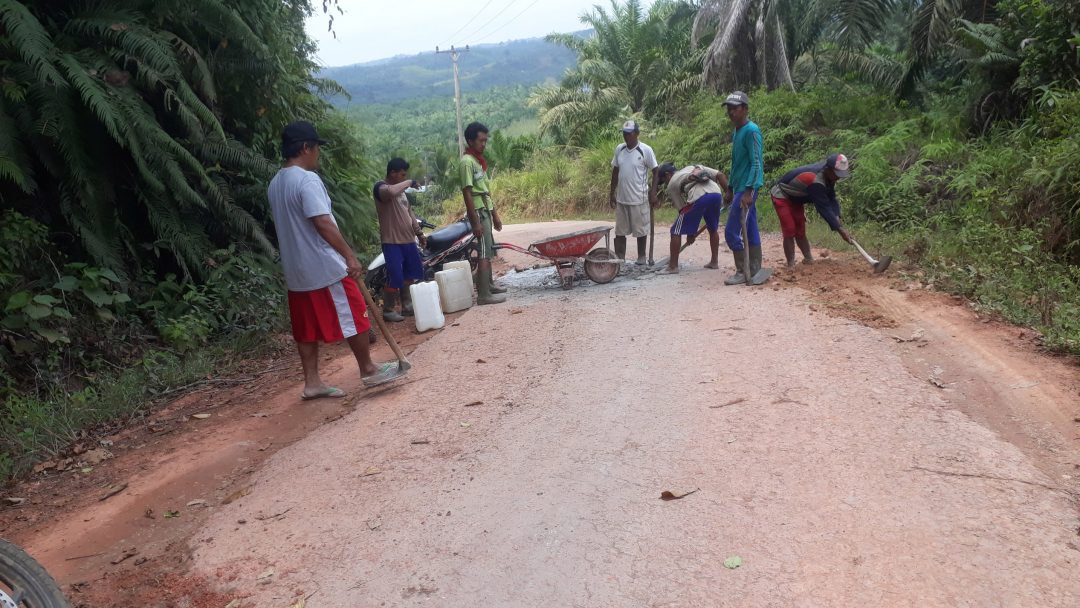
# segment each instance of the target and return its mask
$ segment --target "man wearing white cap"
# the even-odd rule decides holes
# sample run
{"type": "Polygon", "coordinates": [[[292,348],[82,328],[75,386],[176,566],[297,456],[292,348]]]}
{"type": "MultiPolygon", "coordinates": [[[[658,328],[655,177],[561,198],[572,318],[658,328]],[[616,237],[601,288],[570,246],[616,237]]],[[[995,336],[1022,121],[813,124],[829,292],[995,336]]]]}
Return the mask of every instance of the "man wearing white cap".
{"type": "Polygon", "coordinates": [[[653,149],[639,140],[639,126],[634,120],[627,120],[622,127],[624,143],[617,146],[611,163],[612,169],[609,196],[609,205],[616,210],[615,248],[618,258],[626,259],[626,236],[637,237],[638,265],[646,265],[647,236],[650,220],[650,208],[657,207],[658,199],[656,193],[656,169],[658,165],[653,149]]]}
{"type": "Polygon", "coordinates": [[[762,251],[755,204],[758,192],[764,183],[763,156],[763,139],[759,127],[748,118],[748,97],[743,91],[735,91],[727,97],[724,103],[729,118],[736,130],[732,137],[732,156],[728,198],[732,201],[725,232],[726,241],[733,254],[737,272],[723,281],[727,285],[745,284],[760,285],[768,279],[772,269],[762,268],[762,251]]]}
{"type": "Polygon", "coordinates": [[[804,263],[812,263],[813,259],[810,244],[806,236],[804,207],[805,203],[812,203],[822,217],[846,242],[852,243],[850,235],[842,225],[840,209],[835,190],[836,182],[849,176],[849,161],[844,154],[831,154],[822,162],[796,168],[786,173],[772,189],[770,193],[781,225],[785,255],[788,267],[795,266],[795,244],[802,251],[804,263]]]}

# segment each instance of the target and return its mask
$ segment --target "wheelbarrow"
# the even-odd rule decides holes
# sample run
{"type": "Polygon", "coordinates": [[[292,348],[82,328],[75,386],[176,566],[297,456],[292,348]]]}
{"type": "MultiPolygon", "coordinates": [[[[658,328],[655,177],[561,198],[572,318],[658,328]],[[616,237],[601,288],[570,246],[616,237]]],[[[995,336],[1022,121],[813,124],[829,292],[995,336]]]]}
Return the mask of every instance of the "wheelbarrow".
{"type": "Polygon", "coordinates": [[[622,262],[610,248],[610,233],[612,226],[589,229],[549,238],[533,243],[526,249],[510,243],[496,243],[494,249],[507,249],[553,262],[563,290],[573,288],[575,273],[574,267],[577,260],[584,258],[584,272],[593,282],[601,284],[610,282],[617,276],[622,262]],[[602,237],[606,246],[590,250],[602,237]]]}

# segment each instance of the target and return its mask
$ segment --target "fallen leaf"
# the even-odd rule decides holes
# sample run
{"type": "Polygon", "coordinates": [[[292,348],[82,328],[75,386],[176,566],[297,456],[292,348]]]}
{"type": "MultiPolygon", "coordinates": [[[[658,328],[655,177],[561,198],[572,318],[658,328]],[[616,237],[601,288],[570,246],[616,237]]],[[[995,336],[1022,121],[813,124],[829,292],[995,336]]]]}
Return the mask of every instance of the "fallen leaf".
{"type": "Polygon", "coordinates": [[[47,461],[39,463],[32,468],[32,474],[36,475],[41,473],[47,470],[56,468],[56,462],[52,461],[47,461]]]}
{"type": "Polygon", "coordinates": [[[226,505],[246,496],[252,491],[252,487],[248,486],[234,492],[226,497],[221,503],[226,505]]]}
{"type": "Polygon", "coordinates": [[[306,604],[306,600],[302,598],[301,599],[291,606],[288,608],[305,608],[306,604]]]}
{"type": "Polygon", "coordinates": [[[476,363],[481,364],[486,363],[486,361],[485,360],[481,358],[482,359],[477,359],[476,363]]]}
{"type": "Polygon", "coordinates": [[[80,473],[84,474],[88,474],[90,473],[95,469],[92,467],[85,467],[81,469],[80,468],[80,473]]]}
{"type": "Polygon", "coordinates": [[[266,418],[270,416],[268,413],[262,412],[256,412],[258,413],[252,414],[252,417],[261,418],[266,418]]]}
{"type": "Polygon", "coordinates": [[[3,500],[8,504],[14,506],[21,504],[27,499],[19,497],[8,497],[3,500]]]}
{"type": "Polygon", "coordinates": [[[207,413],[200,413],[198,414],[193,414],[192,413],[191,418],[201,420],[207,419],[211,417],[211,414],[207,413]]]}
{"type": "Polygon", "coordinates": [[[138,554],[138,550],[133,547],[125,550],[124,551],[121,556],[111,561],[111,564],[116,565],[138,554]]]}
{"type": "Polygon", "coordinates": [[[235,599],[231,601],[224,607],[227,608],[240,608],[242,601],[239,599],[235,599]]]}
{"type": "Polygon", "coordinates": [[[109,487],[106,494],[99,499],[99,501],[103,501],[123,491],[128,487],[128,483],[123,483],[115,485],[109,487]]]}
{"type": "Polygon", "coordinates": [[[381,473],[383,471],[376,469],[369,469],[363,473],[358,476],[360,477],[364,477],[376,475],[381,473]]]}
{"type": "Polygon", "coordinates": [[[466,422],[461,422],[460,425],[461,427],[466,428],[470,427],[471,426],[470,423],[466,422]]]}
{"type": "Polygon", "coordinates": [[[474,401],[464,405],[463,407],[472,407],[481,405],[485,402],[481,401],[474,401]]]}
{"type": "Polygon", "coordinates": [[[196,499],[189,502],[186,506],[189,507],[203,506],[204,508],[208,504],[206,500],[202,499],[196,499]]]}
{"type": "Polygon", "coordinates": [[[690,491],[682,492],[673,492],[668,490],[662,491],[660,498],[666,501],[674,500],[683,498],[700,490],[696,488],[690,491]]]}
{"type": "Polygon", "coordinates": [[[367,523],[369,530],[375,530],[381,527],[382,524],[381,519],[375,518],[377,519],[369,520],[367,523]]]}
{"type": "Polygon", "coordinates": [[[164,515],[164,519],[176,518],[180,517],[180,512],[178,511],[171,510],[167,510],[164,515]]]}
{"type": "Polygon", "coordinates": [[[139,566],[149,561],[149,558],[148,558],[144,556],[135,560],[134,563],[135,566],[139,566]]]}
{"type": "Polygon", "coordinates": [[[737,556],[733,556],[726,559],[723,564],[725,568],[732,569],[736,569],[742,565],[742,561],[741,557],[737,556]]]}
{"type": "Polygon", "coordinates": [[[82,455],[81,460],[83,462],[90,465],[96,465],[107,459],[112,458],[112,453],[103,448],[95,448],[97,449],[87,451],[82,455]]]}
{"type": "Polygon", "coordinates": [[[416,440],[412,440],[411,443],[413,445],[425,445],[430,443],[430,441],[425,439],[418,439],[416,440]]]}
{"type": "Polygon", "coordinates": [[[257,580],[265,579],[274,576],[275,572],[274,568],[269,568],[258,576],[257,580]]]}
{"type": "Polygon", "coordinates": [[[725,403],[717,405],[709,406],[710,409],[717,409],[744,402],[747,400],[741,397],[725,403]]]}
{"type": "Polygon", "coordinates": [[[510,312],[511,315],[524,313],[524,309],[518,308],[516,309],[511,309],[510,312]]]}

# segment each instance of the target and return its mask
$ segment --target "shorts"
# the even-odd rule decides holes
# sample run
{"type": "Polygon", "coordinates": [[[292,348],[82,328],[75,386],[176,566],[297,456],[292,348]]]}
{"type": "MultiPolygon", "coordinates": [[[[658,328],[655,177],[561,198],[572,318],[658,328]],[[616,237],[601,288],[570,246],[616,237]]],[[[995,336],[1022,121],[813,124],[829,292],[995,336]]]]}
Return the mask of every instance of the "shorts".
{"type": "Polygon", "coordinates": [[[481,208],[477,211],[483,230],[482,237],[475,242],[479,259],[492,259],[496,256],[495,251],[495,244],[493,230],[493,222],[491,209],[481,208]]]}
{"type": "Polygon", "coordinates": [[[406,280],[413,281],[422,281],[424,277],[424,268],[417,244],[413,243],[401,244],[383,243],[382,246],[387,274],[387,287],[394,289],[402,289],[406,280]]]}
{"type": "Polygon", "coordinates": [[[642,237],[647,236],[650,223],[650,205],[646,203],[632,205],[616,203],[616,223],[615,232],[616,236],[627,236],[642,237]]]}
{"type": "Polygon", "coordinates": [[[772,198],[779,220],[782,234],[784,238],[802,238],[806,236],[806,221],[805,217],[804,204],[795,202],[786,198],[778,198],[774,196],[772,198]]]}
{"type": "Polygon", "coordinates": [[[364,299],[353,278],[345,277],[340,281],[322,289],[302,292],[288,291],[288,304],[294,340],[300,343],[322,342],[327,343],[338,342],[366,332],[370,329],[370,322],[364,299]]]}
{"type": "Polygon", "coordinates": [[[720,215],[724,197],[718,193],[710,193],[702,196],[693,203],[683,208],[675,222],[672,226],[670,232],[671,236],[682,235],[695,235],[703,218],[707,228],[710,232],[717,232],[719,225],[720,215]]]}

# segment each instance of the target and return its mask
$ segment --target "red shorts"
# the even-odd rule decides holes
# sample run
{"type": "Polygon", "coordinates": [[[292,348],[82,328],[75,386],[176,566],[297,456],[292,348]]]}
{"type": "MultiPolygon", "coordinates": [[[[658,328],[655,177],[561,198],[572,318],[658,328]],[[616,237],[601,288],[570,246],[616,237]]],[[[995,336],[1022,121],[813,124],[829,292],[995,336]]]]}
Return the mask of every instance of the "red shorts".
{"type": "Polygon", "coordinates": [[[784,238],[802,237],[806,236],[804,204],[795,203],[788,199],[772,197],[773,202],[780,222],[782,234],[784,238]]]}
{"type": "Polygon", "coordinates": [[[302,292],[288,291],[288,303],[294,339],[298,342],[305,343],[316,342],[333,343],[367,332],[370,328],[370,322],[363,296],[354,280],[346,276],[339,282],[318,290],[302,292]]]}

